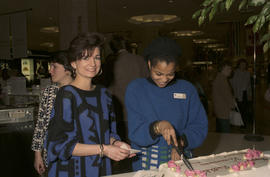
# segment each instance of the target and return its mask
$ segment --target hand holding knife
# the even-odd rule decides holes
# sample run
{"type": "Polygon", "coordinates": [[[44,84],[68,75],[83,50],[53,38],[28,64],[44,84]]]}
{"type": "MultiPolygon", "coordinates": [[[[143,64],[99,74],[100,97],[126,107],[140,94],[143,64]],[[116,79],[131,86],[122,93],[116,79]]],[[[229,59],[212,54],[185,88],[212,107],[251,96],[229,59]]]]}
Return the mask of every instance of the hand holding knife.
{"type": "Polygon", "coordinates": [[[180,157],[182,154],[182,159],[184,163],[187,167],[188,169],[193,171],[194,170],[191,164],[187,158],[185,156],[183,152],[183,148],[180,142],[179,145],[180,147],[175,146],[174,142],[172,138],[173,137],[170,137],[171,139],[172,146],[177,152],[180,157]]]}

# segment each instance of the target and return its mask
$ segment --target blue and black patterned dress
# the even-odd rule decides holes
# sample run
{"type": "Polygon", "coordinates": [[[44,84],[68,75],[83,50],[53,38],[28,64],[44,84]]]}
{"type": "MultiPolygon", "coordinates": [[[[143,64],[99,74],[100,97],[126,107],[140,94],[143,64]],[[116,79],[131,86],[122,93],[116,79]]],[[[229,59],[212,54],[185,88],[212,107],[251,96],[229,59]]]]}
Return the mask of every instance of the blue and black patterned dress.
{"type": "Polygon", "coordinates": [[[112,99],[106,88],[97,85],[94,91],[85,91],[70,85],[63,87],[58,91],[54,108],[52,111],[51,119],[48,131],[47,147],[48,151],[49,171],[49,177],[94,177],[111,174],[111,168],[110,159],[106,157],[100,159],[99,155],[85,156],[73,156],[72,153],[76,144],[78,143],[89,144],[110,144],[110,136],[119,139],[119,137],[116,132],[116,127],[115,116],[112,104],[112,99]]]}

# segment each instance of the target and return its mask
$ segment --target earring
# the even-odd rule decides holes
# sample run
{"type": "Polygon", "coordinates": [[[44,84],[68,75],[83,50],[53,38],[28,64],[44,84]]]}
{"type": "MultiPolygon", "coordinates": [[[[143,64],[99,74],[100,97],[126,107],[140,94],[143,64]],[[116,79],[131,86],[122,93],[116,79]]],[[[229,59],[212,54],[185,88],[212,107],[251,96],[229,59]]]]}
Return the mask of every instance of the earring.
{"type": "Polygon", "coordinates": [[[72,68],[72,70],[71,74],[74,79],[76,76],[76,69],[72,68]]]}
{"type": "Polygon", "coordinates": [[[101,75],[103,71],[102,72],[102,68],[101,67],[97,75],[98,76],[100,76],[101,75]]]}

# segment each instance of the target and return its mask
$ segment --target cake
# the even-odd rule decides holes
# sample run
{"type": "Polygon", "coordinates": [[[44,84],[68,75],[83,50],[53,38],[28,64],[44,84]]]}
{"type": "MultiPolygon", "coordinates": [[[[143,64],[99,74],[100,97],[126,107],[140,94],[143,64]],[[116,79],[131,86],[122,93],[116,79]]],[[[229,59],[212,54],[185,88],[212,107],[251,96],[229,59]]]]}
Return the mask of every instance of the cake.
{"type": "Polygon", "coordinates": [[[265,155],[261,152],[256,150],[246,149],[246,150],[227,152],[222,153],[213,155],[206,156],[190,159],[190,163],[191,163],[195,171],[188,170],[184,163],[181,161],[170,161],[166,163],[160,165],[159,169],[159,173],[164,174],[163,177],[223,177],[246,176],[250,177],[257,176],[263,177],[266,176],[270,176],[270,163],[269,156],[265,155]]]}
{"type": "Polygon", "coordinates": [[[256,177],[254,176],[263,177],[270,177],[270,157],[257,150],[246,149],[239,151],[225,152],[218,154],[214,154],[207,156],[203,156],[195,158],[189,160],[195,170],[193,171],[188,170],[182,160],[178,161],[170,161],[166,163],[161,164],[158,170],[150,170],[146,171],[142,170],[137,172],[134,177],[170,177],[256,177]]]}

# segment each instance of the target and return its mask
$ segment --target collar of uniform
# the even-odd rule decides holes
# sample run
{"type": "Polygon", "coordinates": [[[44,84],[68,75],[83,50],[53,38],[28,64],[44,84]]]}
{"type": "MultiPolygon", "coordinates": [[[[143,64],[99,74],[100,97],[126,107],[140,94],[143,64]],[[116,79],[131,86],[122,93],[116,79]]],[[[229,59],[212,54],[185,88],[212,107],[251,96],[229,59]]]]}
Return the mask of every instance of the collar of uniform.
{"type": "MultiPolygon", "coordinates": [[[[171,80],[166,86],[166,87],[169,86],[170,86],[176,83],[176,78],[174,77],[175,78],[171,80]]],[[[148,76],[147,81],[154,85],[158,87],[158,85],[153,81],[151,77],[149,77],[148,76]]]]}

